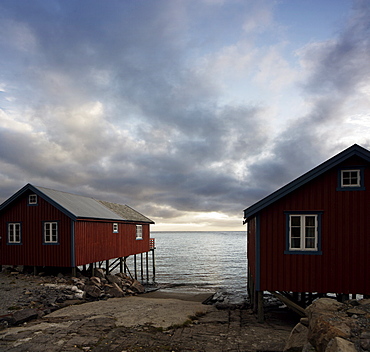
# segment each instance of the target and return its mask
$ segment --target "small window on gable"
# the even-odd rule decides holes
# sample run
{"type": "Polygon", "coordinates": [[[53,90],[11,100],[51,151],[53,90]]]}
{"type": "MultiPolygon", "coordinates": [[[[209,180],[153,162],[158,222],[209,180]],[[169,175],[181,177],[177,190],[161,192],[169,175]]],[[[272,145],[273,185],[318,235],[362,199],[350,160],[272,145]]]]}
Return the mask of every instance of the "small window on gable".
{"type": "Polygon", "coordinates": [[[144,238],[142,236],[142,225],[136,225],[136,239],[140,239],[144,238]]]}
{"type": "Polygon", "coordinates": [[[362,167],[354,167],[352,168],[348,168],[340,169],[338,173],[338,186],[337,190],[342,191],[361,190],[365,190],[364,183],[364,168],[362,167]]]}
{"type": "Polygon", "coordinates": [[[113,223],[113,233],[118,233],[119,232],[118,229],[118,223],[113,223]]]}
{"type": "Polygon", "coordinates": [[[360,175],[360,170],[341,170],[341,187],[360,187],[361,184],[360,183],[361,178],[360,175]]]}
{"type": "Polygon", "coordinates": [[[35,194],[30,194],[28,198],[28,204],[31,205],[37,205],[37,195],[35,194]]]}

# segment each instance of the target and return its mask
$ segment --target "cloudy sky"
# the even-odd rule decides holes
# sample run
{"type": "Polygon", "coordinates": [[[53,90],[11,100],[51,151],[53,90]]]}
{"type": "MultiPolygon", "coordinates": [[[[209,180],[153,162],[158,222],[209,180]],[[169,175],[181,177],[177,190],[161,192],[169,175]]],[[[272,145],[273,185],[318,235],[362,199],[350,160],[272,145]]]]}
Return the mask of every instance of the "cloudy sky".
{"type": "Polygon", "coordinates": [[[69,0],[1,0],[0,9],[0,204],[27,183],[130,205],[155,221],[152,230],[242,230],[242,210],[355,142],[370,149],[370,1],[366,0],[128,0],[124,1],[69,0]]]}

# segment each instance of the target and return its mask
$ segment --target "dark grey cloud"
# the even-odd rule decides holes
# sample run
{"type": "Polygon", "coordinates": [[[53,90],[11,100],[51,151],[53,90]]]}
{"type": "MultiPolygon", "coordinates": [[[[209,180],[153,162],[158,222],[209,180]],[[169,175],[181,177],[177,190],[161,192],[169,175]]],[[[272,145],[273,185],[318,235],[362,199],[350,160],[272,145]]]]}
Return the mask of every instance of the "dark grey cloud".
{"type": "Polygon", "coordinates": [[[349,21],[335,39],[319,45],[309,45],[301,51],[301,58],[309,66],[299,86],[307,104],[305,110],[288,122],[284,117],[277,133],[269,98],[249,99],[234,101],[225,98],[233,88],[219,81],[224,69],[237,78],[240,70],[248,80],[257,67],[247,67],[254,57],[246,50],[223,50],[238,47],[247,41],[246,48],[252,48],[257,37],[251,31],[258,23],[256,14],[262,14],[265,22],[268,2],[250,8],[250,2],[172,1],[112,1],[108,3],[97,1],[5,1],[0,3],[0,65],[5,68],[0,75],[0,163],[3,182],[0,188],[0,197],[4,199],[27,182],[128,204],[164,221],[187,213],[220,212],[233,216],[241,214],[242,209],[330,156],[329,152],[343,146],[324,135],[330,123],[343,121],[343,108],[368,80],[369,45],[368,4],[359,1],[349,21]],[[241,54],[242,66],[232,65],[221,53],[241,54]]]}

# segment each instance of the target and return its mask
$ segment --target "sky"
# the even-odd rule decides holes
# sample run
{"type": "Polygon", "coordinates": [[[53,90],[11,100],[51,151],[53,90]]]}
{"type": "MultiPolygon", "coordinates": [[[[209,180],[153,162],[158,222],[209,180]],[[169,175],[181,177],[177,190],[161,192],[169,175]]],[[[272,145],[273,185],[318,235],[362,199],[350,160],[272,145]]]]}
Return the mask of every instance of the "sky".
{"type": "Polygon", "coordinates": [[[134,0],[69,0],[0,0],[0,204],[28,183],[131,206],[156,222],[151,231],[244,231],[242,210],[355,143],[370,149],[370,1],[366,0],[134,0]]]}

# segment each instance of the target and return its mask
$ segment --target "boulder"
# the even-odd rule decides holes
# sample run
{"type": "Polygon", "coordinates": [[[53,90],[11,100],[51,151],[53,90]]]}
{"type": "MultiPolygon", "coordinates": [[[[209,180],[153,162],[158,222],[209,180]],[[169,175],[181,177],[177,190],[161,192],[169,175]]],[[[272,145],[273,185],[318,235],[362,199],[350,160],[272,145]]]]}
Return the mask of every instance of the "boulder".
{"type": "Polygon", "coordinates": [[[144,287],[139,281],[136,280],[135,279],[130,287],[131,290],[137,293],[143,293],[145,292],[145,288],[144,287]]]}
{"type": "Polygon", "coordinates": [[[95,268],[94,271],[94,275],[95,277],[104,278],[105,276],[104,270],[101,268],[95,268]]]}
{"type": "Polygon", "coordinates": [[[299,352],[303,350],[303,348],[307,343],[308,328],[304,325],[300,323],[298,323],[293,329],[291,333],[285,346],[284,351],[289,352],[299,352]]]}
{"type": "Polygon", "coordinates": [[[105,293],[110,296],[113,297],[124,297],[125,295],[124,291],[115,283],[110,284],[112,285],[106,285],[105,289],[105,293]]]}
{"type": "Polygon", "coordinates": [[[113,283],[117,284],[118,286],[122,287],[122,281],[118,276],[114,275],[112,275],[108,274],[107,276],[106,274],[106,278],[108,282],[112,284],[113,283]]]}
{"type": "Polygon", "coordinates": [[[15,325],[23,324],[24,323],[34,319],[38,318],[38,311],[34,309],[24,309],[19,311],[18,311],[13,314],[12,324],[15,325]]]}
{"type": "Polygon", "coordinates": [[[88,280],[88,285],[94,285],[98,287],[102,287],[100,286],[102,285],[101,278],[97,277],[91,277],[89,281],[88,280]]]}
{"type": "Polygon", "coordinates": [[[94,285],[85,285],[85,289],[86,295],[95,298],[99,298],[101,295],[101,289],[98,287],[94,285]]]}
{"type": "Polygon", "coordinates": [[[339,337],[334,337],[328,344],[326,350],[325,348],[325,352],[355,352],[357,351],[354,344],[353,343],[349,341],[339,337]]]}

